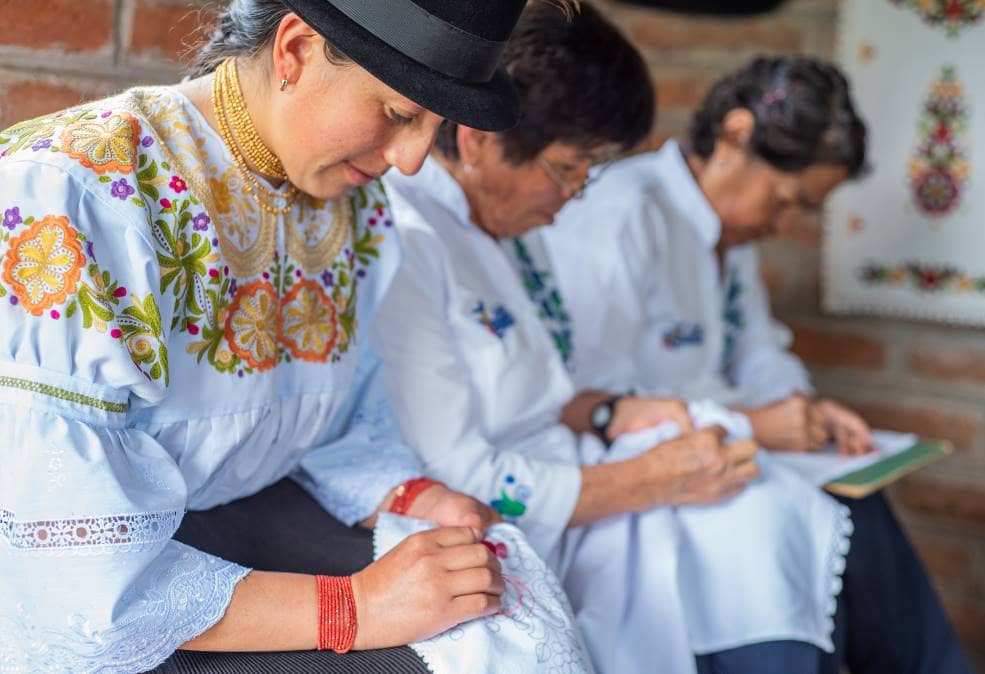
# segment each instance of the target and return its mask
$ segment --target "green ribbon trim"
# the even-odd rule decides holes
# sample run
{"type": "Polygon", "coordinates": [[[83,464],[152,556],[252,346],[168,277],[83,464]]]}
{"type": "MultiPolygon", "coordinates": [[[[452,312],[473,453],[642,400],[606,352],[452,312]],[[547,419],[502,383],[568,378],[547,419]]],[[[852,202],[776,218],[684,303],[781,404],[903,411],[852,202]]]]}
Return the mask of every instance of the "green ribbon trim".
{"type": "Polygon", "coordinates": [[[57,387],[28,380],[4,376],[0,376],[0,386],[24,390],[83,405],[89,406],[103,411],[122,414],[127,412],[129,406],[128,403],[116,403],[100,399],[63,389],[57,387]]]}

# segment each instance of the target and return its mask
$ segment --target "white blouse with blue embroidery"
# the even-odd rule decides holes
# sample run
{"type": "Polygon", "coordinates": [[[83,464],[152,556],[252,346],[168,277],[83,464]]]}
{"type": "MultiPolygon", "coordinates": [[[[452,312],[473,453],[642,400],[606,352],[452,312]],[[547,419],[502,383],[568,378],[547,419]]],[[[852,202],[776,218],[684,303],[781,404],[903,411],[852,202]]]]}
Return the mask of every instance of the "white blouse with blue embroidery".
{"type": "Polygon", "coordinates": [[[670,141],[660,150],[621,161],[605,172],[582,200],[570,202],[559,214],[555,226],[530,233],[522,240],[531,248],[542,239],[549,259],[539,263],[552,271],[571,317],[574,379],[580,386],[611,389],[631,388],[693,399],[711,398],[724,404],[760,405],[782,399],[795,392],[811,393],[809,378],[801,362],[789,352],[790,332],[771,317],[768,295],[760,276],[756,245],[744,245],[728,250],[720,266],[716,250],[721,234],[720,221],[693,178],[677,143],[670,141]]]}
{"type": "Polygon", "coordinates": [[[399,247],[381,185],[370,185],[330,204],[302,196],[286,216],[264,215],[248,197],[227,148],[190,102],[173,88],[143,88],[17,125],[0,135],[0,428],[0,668],[4,671],[142,671],[158,665],[181,644],[205,631],[222,617],[236,584],[249,570],[171,540],[186,510],[207,509],[254,493],[288,475],[295,478],[330,512],[349,525],[371,514],[392,487],[421,473],[420,463],[399,439],[385,394],[372,375],[379,361],[362,339],[399,263],[399,247]]]}

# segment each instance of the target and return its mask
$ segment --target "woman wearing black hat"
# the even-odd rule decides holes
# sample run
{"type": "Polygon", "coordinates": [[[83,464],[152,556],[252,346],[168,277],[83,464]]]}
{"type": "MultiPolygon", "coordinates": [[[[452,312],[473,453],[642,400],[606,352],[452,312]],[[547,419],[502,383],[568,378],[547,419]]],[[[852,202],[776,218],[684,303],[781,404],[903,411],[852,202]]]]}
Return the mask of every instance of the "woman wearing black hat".
{"type": "Polygon", "coordinates": [[[400,259],[380,176],[391,166],[409,174],[421,167],[443,117],[474,127],[501,131],[516,122],[516,97],[498,59],[524,1],[357,0],[233,0],[199,62],[198,77],[175,87],[140,88],[20,124],[0,133],[0,460],[0,657],[13,671],[146,671],[166,661],[170,671],[426,671],[408,648],[342,656],[335,653],[400,646],[497,610],[503,584],[497,561],[477,539],[494,516],[488,507],[423,477],[420,465],[393,429],[386,397],[368,382],[377,362],[363,338],[400,259]],[[369,567],[371,542],[351,524],[370,524],[384,510],[408,513],[446,526],[411,538],[369,567]],[[207,656],[189,651],[309,651],[290,653],[207,656]]]}

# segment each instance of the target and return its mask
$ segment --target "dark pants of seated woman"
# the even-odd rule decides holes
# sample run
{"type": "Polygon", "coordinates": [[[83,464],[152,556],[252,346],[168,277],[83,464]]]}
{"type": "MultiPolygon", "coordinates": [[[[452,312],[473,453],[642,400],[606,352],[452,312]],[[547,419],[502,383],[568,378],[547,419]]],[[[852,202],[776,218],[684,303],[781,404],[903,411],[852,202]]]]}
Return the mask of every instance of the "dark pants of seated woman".
{"type": "MultiPolygon", "coordinates": [[[[367,566],[373,559],[372,533],[366,530],[347,527],[330,515],[291,480],[284,479],[253,496],[206,511],[187,513],[175,537],[178,541],[231,561],[259,570],[328,575],[349,575],[367,566]]],[[[268,653],[214,653],[179,651],[154,671],[163,674],[366,674],[428,674],[428,669],[409,647],[347,653],[342,655],[327,651],[268,653]]]]}
{"type": "Polygon", "coordinates": [[[863,499],[839,499],[850,508],[855,529],[843,576],[843,589],[838,601],[833,638],[835,652],[831,655],[807,644],[788,641],[758,644],[698,657],[698,674],[838,674],[846,669],[852,674],[973,674],[969,663],[915,552],[882,494],[876,494],[863,499]]]}

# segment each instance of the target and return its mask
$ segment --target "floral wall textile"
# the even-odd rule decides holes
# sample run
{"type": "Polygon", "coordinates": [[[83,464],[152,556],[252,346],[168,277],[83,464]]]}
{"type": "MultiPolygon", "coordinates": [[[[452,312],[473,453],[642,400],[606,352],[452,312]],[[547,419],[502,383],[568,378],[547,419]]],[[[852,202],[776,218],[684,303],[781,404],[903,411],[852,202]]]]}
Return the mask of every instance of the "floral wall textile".
{"type": "Polygon", "coordinates": [[[840,313],[871,313],[985,326],[985,0],[842,0],[838,59],[852,83],[853,93],[869,128],[871,174],[838,190],[831,199],[825,220],[824,271],[824,304],[828,310],[840,313]]]}

